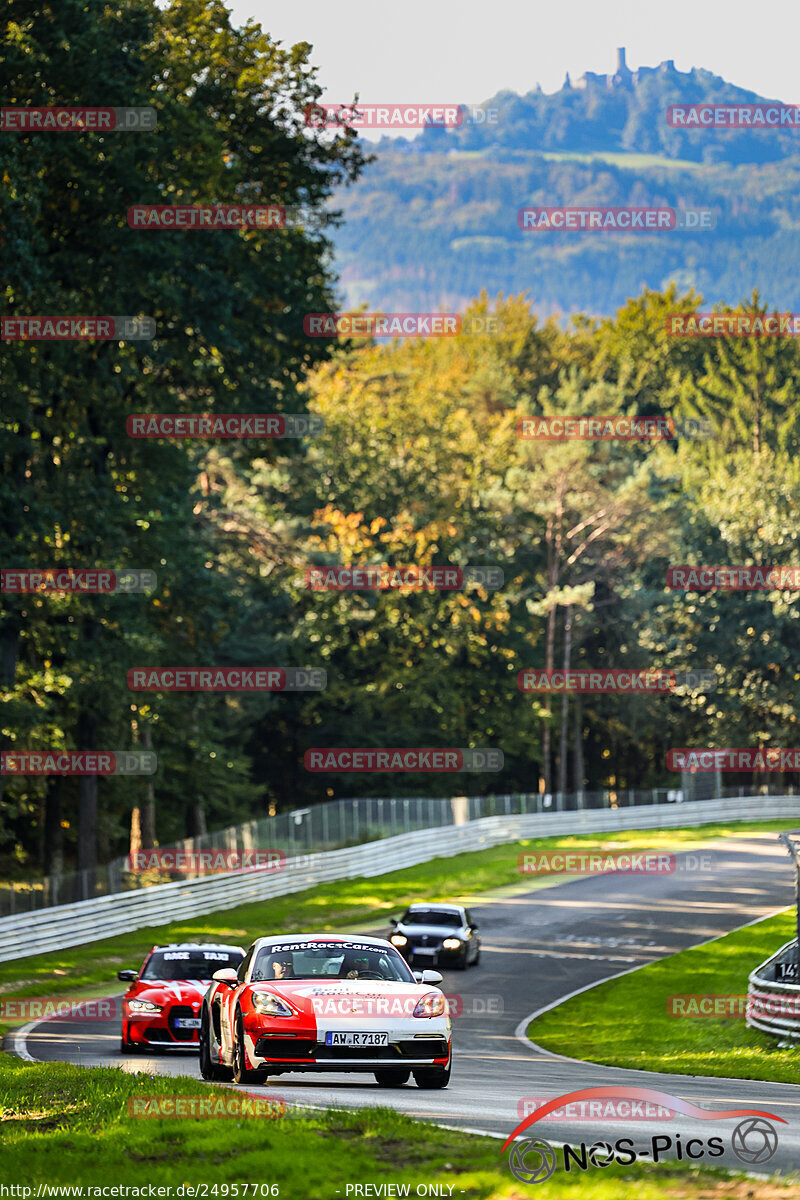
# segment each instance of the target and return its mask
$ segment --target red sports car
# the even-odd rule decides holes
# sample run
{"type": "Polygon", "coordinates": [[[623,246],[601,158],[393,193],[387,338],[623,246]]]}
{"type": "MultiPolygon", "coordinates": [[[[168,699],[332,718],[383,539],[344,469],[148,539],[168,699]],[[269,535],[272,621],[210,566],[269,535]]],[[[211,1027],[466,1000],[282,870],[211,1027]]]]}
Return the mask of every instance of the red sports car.
{"type": "Polygon", "coordinates": [[[237,969],[246,954],[242,946],[186,943],[152,947],[140,970],[120,970],[117,978],[131,984],[122,1001],[121,1052],[128,1053],[158,1046],[197,1046],[200,1024],[200,1010],[203,997],[216,971],[223,968],[237,969]]]}
{"type": "Polygon", "coordinates": [[[412,1074],[419,1088],[445,1088],[451,1073],[451,1031],[447,999],[438,987],[443,976],[434,970],[413,973],[397,950],[386,940],[362,935],[349,936],[300,934],[257,939],[236,971],[224,968],[216,972],[201,1009],[200,1070],[205,1079],[233,1078],[236,1083],[260,1082],[273,1075],[298,1072],[370,1072],[382,1087],[402,1087],[412,1074]]]}

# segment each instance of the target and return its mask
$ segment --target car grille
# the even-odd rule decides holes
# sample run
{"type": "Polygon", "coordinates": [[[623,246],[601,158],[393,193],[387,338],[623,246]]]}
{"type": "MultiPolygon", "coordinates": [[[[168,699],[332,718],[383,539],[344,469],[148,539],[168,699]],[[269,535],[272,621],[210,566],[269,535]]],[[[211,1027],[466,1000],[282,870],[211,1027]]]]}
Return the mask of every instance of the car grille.
{"type": "Polygon", "coordinates": [[[175,1024],[176,1019],[180,1019],[197,1017],[197,1013],[188,1005],[175,1005],[170,1011],[168,1021],[169,1028],[173,1038],[179,1042],[189,1042],[197,1037],[198,1031],[193,1029],[177,1028],[175,1024]]]}
{"type": "Polygon", "coordinates": [[[317,1044],[314,1040],[295,1038],[262,1037],[257,1040],[255,1048],[256,1057],[302,1059],[309,1059],[313,1057],[317,1044]]]}
{"type": "Polygon", "coordinates": [[[351,1060],[398,1059],[400,1055],[397,1043],[384,1046],[363,1047],[319,1045],[315,1056],[318,1060],[337,1060],[342,1059],[351,1060]]]}
{"type": "Polygon", "coordinates": [[[256,1042],[255,1053],[258,1058],[305,1060],[362,1060],[412,1058],[443,1058],[447,1056],[447,1041],[443,1038],[424,1038],[407,1039],[384,1046],[364,1047],[330,1046],[307,1039],[263,1037],[256,1042]]]}
{"type": "Polygon", "coordinates": [[[421,948],[436,950],[440,950],[442,945],[442,938],[434,935],[406,935],[408,938],[408,944],[410,949],[421,948]]]}

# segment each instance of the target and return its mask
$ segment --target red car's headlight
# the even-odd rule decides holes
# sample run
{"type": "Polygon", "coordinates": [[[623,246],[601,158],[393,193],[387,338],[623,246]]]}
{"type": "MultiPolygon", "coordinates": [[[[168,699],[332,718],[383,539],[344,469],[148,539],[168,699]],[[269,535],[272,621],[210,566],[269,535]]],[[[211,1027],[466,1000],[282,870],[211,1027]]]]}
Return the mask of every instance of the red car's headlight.
{"type": "Polygon", "coordinates": [[[275,1017],[291,1017],[295,1015],[294,1011],[278,996],[272,993],[253,991],[251,996],[254,1009],[260,1014],[275,1017]]]}
{"type": "Polygon", "coordinates": [[[134,999],[127,1001],[129,1009],[134,1012],[141,1012],[154,1013],[162,1011],[162,1006],[157,1005],[145,1000],[134,999]]]}
{"type": "Polygon", "coordinates": [[[440,992],[430,992],[421,998],[418,1002],[413,1013],[413,1017],[423,1017],[427,1018],[445,1015],[446,1011],[446,1000],[444,995],[440,992]]]}

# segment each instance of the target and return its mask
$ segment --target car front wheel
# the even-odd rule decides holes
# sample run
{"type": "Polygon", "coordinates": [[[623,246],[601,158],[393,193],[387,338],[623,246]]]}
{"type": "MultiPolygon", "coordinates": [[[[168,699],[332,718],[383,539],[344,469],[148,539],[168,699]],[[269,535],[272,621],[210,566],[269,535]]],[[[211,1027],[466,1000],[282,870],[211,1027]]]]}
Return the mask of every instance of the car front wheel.
{"type": "Polygon", "coordinates": [[[420,1089],[439,1089],[447,1087],[450,1080],[452,1061],[452,1051],[446,1067],[424,1068],[413,1072],[415,1082],[420,1089]]]}
{"type": "Polygon", "coordinates": [[[233,1052],[233,1068],[232,1079],[237,1084],[251,1084],[264,1081],[265,1073],[247,1067],[247,1060],[242,1015],[238,1013],[236,1019],[233,1052]]]}

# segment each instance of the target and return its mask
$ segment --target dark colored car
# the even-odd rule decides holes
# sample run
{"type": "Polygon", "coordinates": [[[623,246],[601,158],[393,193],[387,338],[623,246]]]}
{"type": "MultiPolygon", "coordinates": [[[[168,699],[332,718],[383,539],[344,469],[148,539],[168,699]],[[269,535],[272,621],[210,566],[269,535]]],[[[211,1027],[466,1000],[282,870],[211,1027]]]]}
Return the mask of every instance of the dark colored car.
{"type": "Polygon", "coordinates": [[[478,927],[470,910],[458,905],[431,903],[411,904],[400,920],[391,919],[394,930],[389,940],[410,964],[422,967],[452,967],[463,969],[479,962],[481,942],[477,932],[478,927]]]}
{"type": "Polygon", "coordinates": [[[223,968],[237,969],[245,954],[243,947],[223,944],[201,944],[187,943],[152,947],[140,970],[120,970],[117,978],[131,984],[122,1001],[121,1052],[128,1053],[159,1046],[186,1046],[197,1049],[199,1038],[201,1003],[216,971],[223,968]]]}

